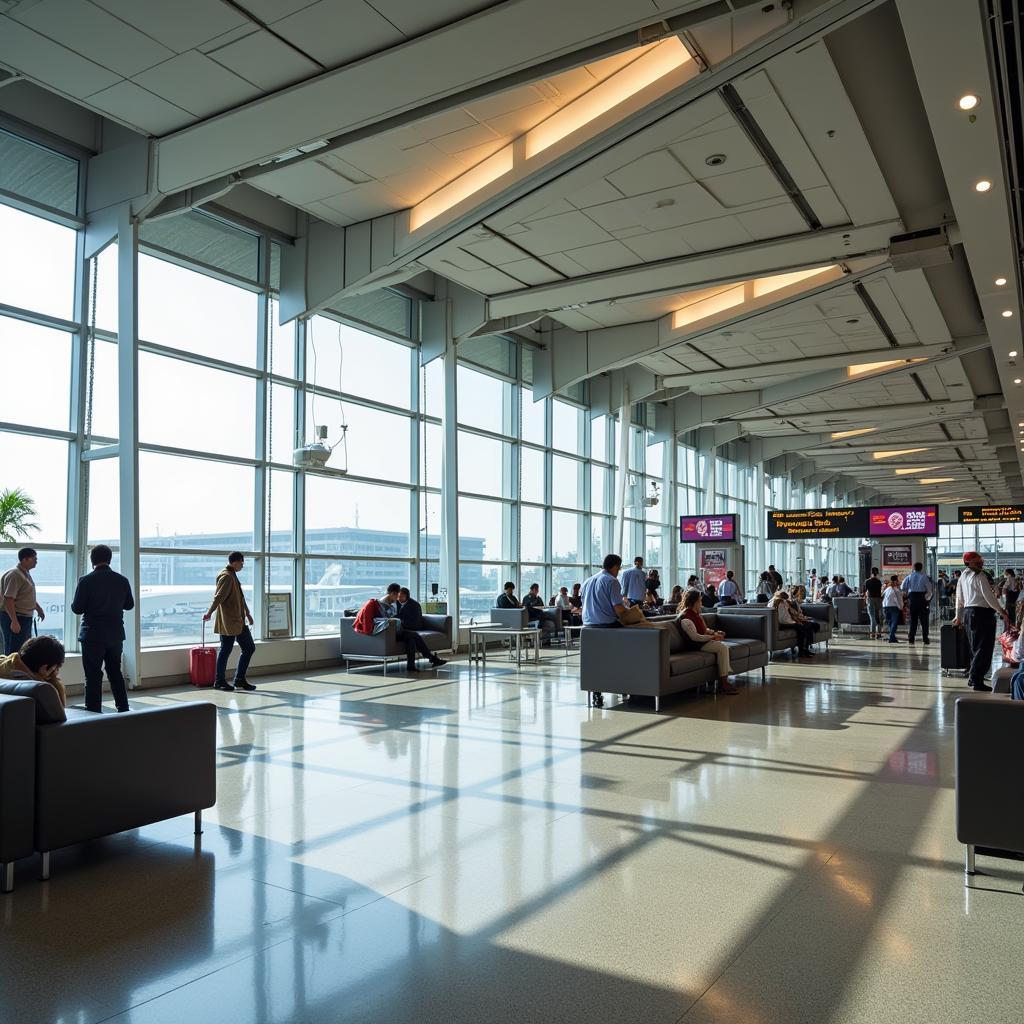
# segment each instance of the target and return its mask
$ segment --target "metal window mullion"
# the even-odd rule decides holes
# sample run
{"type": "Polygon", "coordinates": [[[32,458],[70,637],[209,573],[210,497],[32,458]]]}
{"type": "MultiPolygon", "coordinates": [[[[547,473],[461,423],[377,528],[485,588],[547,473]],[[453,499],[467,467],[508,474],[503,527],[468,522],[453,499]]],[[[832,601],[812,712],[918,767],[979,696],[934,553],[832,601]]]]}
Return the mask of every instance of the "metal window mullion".
{"type": "MultiPolygon", "coordinates": [[[[421,570],[424,552],[421,548],[421,507],[425,498],[420,477],[421,459],[421,446],[425,451],[425,432],[420,405],[421,390],[419,386],[420,368],[419,360],[415,353],[409,361],[410,391],[410,409],[411,417],[409,421],[410,441],[409,478],[413,485],[409,494],[410,509],[409,524],[409,550],[413,556],[411,575],[407,585],[412,593],[425,597],[425,593],[420,584],[421,570]]],[[[422,548],[426,545],[427,540],[425,530],[422,535],[422,548]]],[[[423,519],[427,518],[424,510],[423,519]]]]}
{"type": "Polygon", "coordinates": [[[254,509],[253,530],[254,546],[260,553],[253,575],[253,616],[255,620],[258,640],[266,638],[266,592],[269,588],[270,565],[271,529],[267,522],[268,492],[271,485],[271,473],[268,467],[268,426],[267,413],[269,402],[268,353],[267,349],[269,304],[268,278],[269,274],[269,246],[262,237],[259,242],[259,265],[260,289],[257,302],[256,351],[257,382],[255,408],[255,453],[257,462],[254,474],[254,509]]]}
{"type": "MultiPolygon", "coordinates": [[[[305,608],[306,531],[305,520],[305,470],[300,470],[294,475],[292,488],[293,508],[293,543],[300,556],[295,560],[293,575],[295,600],[293,609],[296,635],[302,637],[306,636],[305,621],[305,608]]],[[[300,381],[294,404],[294,431],[293,444],[301,444],[306,435],[305,428],[307,398],[306,369],[306,320],[299,319],[294,334],[295,351],[294,356],[297,377],[300,381]]]]}

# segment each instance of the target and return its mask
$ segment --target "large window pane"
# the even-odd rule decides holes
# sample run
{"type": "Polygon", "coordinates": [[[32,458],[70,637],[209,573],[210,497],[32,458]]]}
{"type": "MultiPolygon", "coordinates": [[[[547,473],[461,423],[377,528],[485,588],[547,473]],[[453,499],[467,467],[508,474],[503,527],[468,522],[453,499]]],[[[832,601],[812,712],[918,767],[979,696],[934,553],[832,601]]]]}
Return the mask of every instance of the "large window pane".
{"type": "Polygon", "coordinates": [[[176,359],[143,352],[139,358],[139,429],[141,442],[250,458],[255,454],[255,424],[256,382],[254,378],[201,366],[176,359]]]}
{"type": "Polygon", "coordinates": [[[509,516],[509,509],[504,503],[479,499],[462,497],[458,501],[459,531],[459,558],[469,560],[484,559],[508,560],[510,556],[507,540],[509,516]]]}
{"type": "Polygon", "coordinates": [[[75,280],[76,231],[0,203],[0,302],[67,320],[74,319],[73,305],[75,280]]]}
{"type": "Polygon", "coordinates": [[[65,441],[16,433],[0,433],[0,489],[22,489],[35,502],[36,512],[34,520],[39,529],[26,536],[27,543],[64,543],[66,539],[66,513],[68,458],[69,446],[65,441]]]}
{"type": "Polygon", "coordinates": [[[307,356],[306,377],[308,382],[343,393],[407,409],[410,401],[410,371],[412,350],[406,346],[328,318],[316,316],[307,323],[307,356]]]}
{"type": "MultiPolygon", "coordinates": [[[[140,583],[139,592],[141,627],[141,642],[143,647],[172,646],[198,643],[201,638],[202,616],[208,607],[214,591],[216,576],[225,566],[226,554],[184,555],[157,553],[143,553],[140,557],[140,583]]],[[[239,577],[249,608],[254,605],[253,582],[254,565],[248,559],[239,577]]],[[[207,642],[211,641],[211,630],[209,624],[206,629],[207,642]]]]}
{"type": "Polygon", "coordinates": [[[582,584],[589,574],[582,566],[570,565],[556,565],[552,569],[553,594],[557,594],[563,585],[571,594],[574,583],[582,584]]]}
{"type": "MultiPolygon", "coordinates": [[[[32,574],[37,589],[37,602],[44,611],[45,619],[37,624],[39,634],[52,635],[64,643],[64,618],[66,595],[65,579],[66,569],[66,557],[63,551],[38,550],[38,563],[32,574]]],[[[0,564],[3,572],[17,563],[17,552],[22,545],[0,548],[0,564]]]]}
{"type": "Polygon", "coordinates": [[[521,392],[521,435],[522,439],[538,445],[546,445],[546,401],[533,402],[531,390],[523,388],[521,392]]]}
{"type": "Polygon", "coordinates": [[[552,514],[552,562],[581,562],[580,533],[582,523],[582,516],[571,513],[555,511],[552,514]]]}
{"type": "Polygon", "coordinates": [[[522,506],[520,514],[521,534],[520,562],[541,562],[545,559],[544,544],[544,527],[545,509],[528,506],[522,506]]]}
{"type": "Polygon", "coordinates": [[[522,445],[521,450],[521,465],[520,496],[522,500],[541,504],[545,502],[544,477],[544,470],[545,452],[522,445]]]}
{"type": "Polygon", "coordinates": [[[612,529],[612,522],[610,518],[594,516],[591,519],[591,552],[590,561],[592,565],[600,566],[606,554],[610,553],[610,544],[612,529]]]}
{"type": "Polygon", "coordinates": [[[583,426],[583,411],[575,406],[555,399],[552,403],[552,444],[556,448],[578,454],[582,452],[583,426]]]}
{"type": "Polygon", "coordinates": [[[574,508],[579,508],[582,503],[582,478],[584,463],[558,455],[554,455],[552,461],[552,505],[574,508]]]}
{"type": "Polygon", "coordinates": [[[269,549],[279,551],[294,551],[296,546],[293,529],[294,521],[294,490],[295,474],[281,470],[271,470],[270,475],[269,511],[270,528],[269,549]]]}
{"type": "Polygon", "coordinates": [[[510,466],[509,457],[511,446],[499,441],[463,431],[458,432],[458,444],[459,490],[500,497],[506,494],[506,468],[510,466]]]}
{"type": "Polygon", "coordinates": [[[116,457],[88,462],[87,467],[89,478],[89,492],[87,528],[88,544],[102,543],[115,545],[119,544],[120,522],[119,497],[120,490],[119,473],[119,461],[116,457]]]}
{"type": "Polygon", "coordinates": [[[463,365],[457,367],[457,417],[459,423],[484,429],[497,433],[503,433],[505,429],[505,407],[510,385],[496,378],[463,365]]]}
{"type": "Polygon", "coordinates": [[[485,565],[475,564],[459,564],[459,596],[460,622],[468,623],[472,620],[479,622],[486,622],[491,620],[490,611],[493,607],[505,581],[514,579],[512,567],[506,564],[485,565]]]}
{"type": "Polygon", "coordinates": [[[596,465],[591,465],[591,495],[590,506],[592,511],[605,514],[608,510],[607,486],[609,473],[607,469],[596,465]]]}
{"type": "Polygon", "coordinates": [[[272,384],[270,390],[270,402],[268,406],[267,441],[268,448],[267,455],[268,460],[279,463],[291,463],[293,450],[296,446],[295,413],[296,389],[286,385],[272,384]]]}
{"type": "Polygon", "coordinates": [[[253,542],[255,487],[254,470],[250,467],[144,451],[139,454],[140,530],[143,546],[207,548],[229,552],[233,549],[252,550],[253,542]]]}
{"type": "MultiPolygon", "coordinates": [[[[6,317],[0,317],[0,366],[4,367],[4,385],[0,399],[0,420],[8,422],[62,430],[68,430],[70,406],[71,334],[6,317]],[[34,378],[41,371],[45,378],[45,391],[40,391],[34,378]],[[19,371],[25,373],[26,379],[19,381],[19,371]]],[[[1,248],[9,240],[0,240],[1,248]]]]}
{"type": "Polygon", "coordinates": [[[280,325],[280,303],[276,294],[268,298],[271,316],[272,338],[268,336],[268,365],[274,374],[291,377],[295,377],[296,322],[294,320],[285,325],[280,325]]]}
{"type": "Polygon", "coordinates": [[[139,278],[139,335],[143,340],[244,365],[255,365],[258,299],[255,293],[141,253],[138,258],[139,278]]]}
{"type": "Polygon", "coordinates": [[[372,597],[381,597],[391,582],[399,582],[401,586],[409,583],[410,567],[406,564],[344,559],[307,559],[305,575],[305,631],[307,635],[338,634],[339,619],[348,611],[357,609],[372,597]]]}
{"type": "Polygon", "coordinates": [[[411,554],[409,540],[410,518],[410,492],[404,489],[307,474],[305,502],[306,532],[306,552],[310,554],[327,554],[368,559],[376,557],[407,557],[411,554]]]}
{"type": "Polygon", "coordinates": [[[326,425],[328,429],[327,444],[336,446],[327,466],[331,468],[343,468],[347,462],[348,472],[353,475],[403,482],[410,482],[410,439],[411,421],[409,417],[369,408],[349,401],[339,404],[338,399],[309,395],[307,401],[307,438],[312,439],[315,425],[326,425]],[[343,414],[348,426],[346,443],[342,443],[341,423],[343,414]]]}
{"type": "Polygon", "coordinates": [[[590,450],[592,459],[603,462],[608,462],[607,441],[608,418],[603,415],[592,419],[590,428],[591,434],[591,445],[590,450]]]}

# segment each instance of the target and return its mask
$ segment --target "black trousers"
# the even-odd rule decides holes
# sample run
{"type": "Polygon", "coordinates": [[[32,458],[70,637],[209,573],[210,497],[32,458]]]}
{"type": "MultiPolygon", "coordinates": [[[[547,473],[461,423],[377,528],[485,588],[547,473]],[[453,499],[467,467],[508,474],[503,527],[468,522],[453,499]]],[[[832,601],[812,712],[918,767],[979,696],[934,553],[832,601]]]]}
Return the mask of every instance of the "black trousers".
{"type": "Polygon", "coordinates": [[[795,623],[794,627],[797,634],[798,642],[798,646],[801,653],[806,652],[810,644],[814,642],[814,635],[815,631],[811,625],[807,623],[795,623]]]}
{"type": "Polygon", "coordinates": [[[969,682],[972,687],[982,684],[986,673],[991,666],[996,635],[996,613],[991,608],[967,607],[963,615],[963,623],[970,646],[971,660],[968,676],[969,682]]]}
{"type": "Polygon", "coordinates": [[[103,673],[105,669],[117,710],[122,711],[128,710],[128,701],[125,680],[121,671],[121,660],[123,648],[123,640],[112,643],[88,639],[81,641],[82,664],[85,677],[85,703],[87,711],[100,712],[102,707],[102,693],[103,673]]]}
{"type": "Polygon", "coordinates": [[[929,605],[924,592],[911,592],[909,596],[909,619],[908,642],[915,642],[918,627],[920,623],[923,641],[929,642],[929,605]]]}
{"type": "Polygon", "coordinates": [[[434,656],[421,635],[416,631],[400,628],[397,633],[397,640],[406,642],[407,656],[407,666],[411,668],[415,665],[417,653],[422,656],[433,660],[434,656]]]}

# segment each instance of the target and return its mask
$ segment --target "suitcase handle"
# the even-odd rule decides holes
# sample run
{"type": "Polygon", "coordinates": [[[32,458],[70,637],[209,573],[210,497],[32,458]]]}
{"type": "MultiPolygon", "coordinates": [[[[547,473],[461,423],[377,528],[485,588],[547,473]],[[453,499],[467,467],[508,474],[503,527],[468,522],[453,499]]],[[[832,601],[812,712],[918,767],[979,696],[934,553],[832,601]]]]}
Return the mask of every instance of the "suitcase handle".
{"type": "Polygon", "coordinates": [[[205,617],[201,619],[201,647],[205,647],[205,624],[206,622],[205,617]]]}

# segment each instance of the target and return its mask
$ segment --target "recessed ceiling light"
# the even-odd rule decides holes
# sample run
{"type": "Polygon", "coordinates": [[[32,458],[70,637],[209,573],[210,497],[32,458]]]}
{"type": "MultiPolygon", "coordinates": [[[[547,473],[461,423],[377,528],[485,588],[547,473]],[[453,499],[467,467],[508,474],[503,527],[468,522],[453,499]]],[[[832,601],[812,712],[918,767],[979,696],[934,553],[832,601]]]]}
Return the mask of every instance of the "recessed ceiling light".
{"type": "Polygon", "coordinates": [[[958,105],[961,110],[966,111],[974,109],[979,102],[977,96],[967,93],[958,99],[958,105]]]}
{"type": "Polygon", "coordinates": [[[1016,385],[1020,385],[1022,382],[1021,378],[1017,378],[1013,380],[1016,385]]]}
{"type": "Polygon", "coordinates": [[[1011,350],[1008,354],[1009,358],[1016,358],[1018,354],[1017,350],[1011,350]]]}
{"type": "Polygon", "coordinates": [[[975,183],[974,187],[977,192],[982,193],[989,191],[993,184],[987,179],[981,179],[975,183]]]}
{"type": "Polygon", "coordinates": [[[1001,315],[1005,318],[1012,318],[1013,314],[1012,310],[1004,310],[1001,315]]]}
{"type": "Polygon", "coordinates": [[[994,282],[997,287],[1001,287],[1006,285],[1007,281],[1006,277],[997,277],[994,282]]]}

